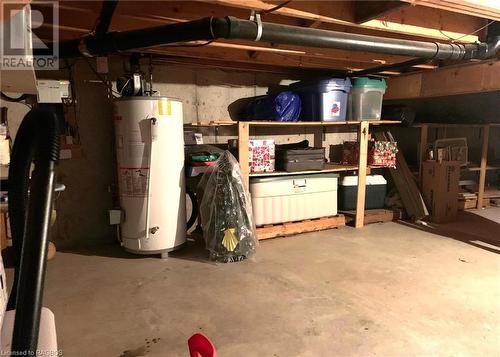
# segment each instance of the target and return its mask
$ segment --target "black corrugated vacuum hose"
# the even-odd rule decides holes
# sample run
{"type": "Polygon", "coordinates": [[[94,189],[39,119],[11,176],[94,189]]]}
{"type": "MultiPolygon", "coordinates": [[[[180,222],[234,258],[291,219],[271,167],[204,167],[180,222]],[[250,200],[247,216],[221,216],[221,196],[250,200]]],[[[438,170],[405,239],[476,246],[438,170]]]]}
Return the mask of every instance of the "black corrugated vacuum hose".
{"type": "Polygon", "coordinates": [[[59,155],[59,139],[58,120],[54,113],[41,109],[33,109],[25,116],[17,133],[12,152],[9,173],[9,213],[14,251],[16,256],[14,281],[7,309],[16,310],[13,333],[12,346],[12,353],[19,355],[36,355],[43,291],[53,191],[54,187],[55,168],[59,155]],[[30,176],[30,169],[33,162],[34,168],[30,176]]]}

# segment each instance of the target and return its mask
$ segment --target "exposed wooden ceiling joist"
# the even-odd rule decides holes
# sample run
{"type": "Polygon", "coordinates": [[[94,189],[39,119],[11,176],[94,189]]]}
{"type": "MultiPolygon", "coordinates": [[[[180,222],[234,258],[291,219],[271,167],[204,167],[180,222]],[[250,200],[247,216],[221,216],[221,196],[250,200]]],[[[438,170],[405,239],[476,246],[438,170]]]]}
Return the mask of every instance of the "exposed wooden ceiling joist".
{"type": "Polygon", "coordinates": [[[403,75],[391,78],[388,82],[388,88],[383,99],[405,99],[427,97],[434,97],[448,95],[454,95],[470,93],[480,93],[500,90],[500,61],[491,60],[484,62],[475,62],[446,67],[441,68],[431,72],[421,72],[403,75]]]}
{"type": "Polygon", "coordinates": [[[438,9],[461,13],[466,15],[480,17],[493,20],[500,21],[500,2],[497,0],[401,0],[417,6],[423,6],[438,9]]]}
{"type": "MultiPolygon", "coordinates": [[[[263,15],[263,20],[268,22],[338,31],[407,39],[449,41],[450,37],[459,37],[463,33],[471,33],[488,23],[487,19],[420,6],[404,6],[407,2],[397,1],[371,1],[370,10],[365,10],[365,15],[378,18],[359,24],[354,23],[357,10],[360,15],[359,5],[367,2],[341,1],[308,1],[294,0],[274,12],[263,15]]],[[[173,47],[157,49],[156,53],[183,58],[217,59],[217,53],[223,57],[244,63],[252,64],[270,61],[268,65],[275,66],[351,70],[370,68],[385,64],[405,62],[411,58],[403,56],[395,56],[361,52],[279,45],[247,41],[223,41],[219,40],[199,48],[173,47]]],[[[197,19],[209,16],[233,16],[245,19],[250,13],[250,9],[265,10],[273,7],[280,3],[257,0],[238,1],[234,0],[160,1],[133,1],[121,0],[116,10],[110,27],[110,31],[121,31],[148,27],[197,19]]],[[[95,25],[102,5],[102,1],[60,1],[60,39],[69,39],[78,38],[90,32],[95,25]]],[[[37,4],[35,0],[33,7],[44,10],[43,3],[37,4]]],[[[50,30],[50,25],[35,31],[43,32],[50,30]]]]}
{"type": "Polygon", "coordinates": [[[268,64],[275,66],[324,69],[333,69],[345,71],[349,71],[355,69],[363,69],[373,67],[373,64],[364,62],[337,60],[327,58],[304,56],[298,55],[294,56],[287,53],[265,52],[258,52],[242,48],[235,48],[208,46],[202,47],[174,47],[167,46],[163,47],[158,47],[144,50],[144,52],[185,57],[205,58],[231,62],[257,63],[268,64]]]}
{"type": "Polygon", "coordinates": [[[409,4],[403,2],[397,1],[383,1],[375,0],[373,1],[357,1],[355,4],[355,22],[359,24],[375,19],[392,12],[399,8],[409,6],[409,4]]]}
{"type": "MultiPolygon", "coordinates": [[[[387,26],[387,21],[374,20],[364,23],[356,23],[356,1],[305,1],[295,0],[285,6],[276,10],[272,13],[286,17],[300,19],[320,23],[319,28],[326,28],[327,24],[332,25],[343,26],[347,32],[374,34],[374,30],[380,37],[389,34],[396,34],[410,36],[420,40],[427,39],[449,41],[449,36],[440,31],[452,31],[454,37],[460,37],[462,42],[473,42],[477,40],[477,36],[472,35],[463,37],[462,36],[474,31],[484,23],[481,19],[474,19],[468,15],[460,19],[461,30],[457,29],[456,20],[448,21],[449,14],[444,11],[441,18],[430,27],[422,27],[418,23],[422,15],[418,13],[412,14],[391,23],[391,26],[387,26]],[[449,29],[450,25],[454,27],[455,31],[449,29]]],[[[249,10],[265,11],[273,8],[276,3],[272,3],[261,0],[201,0],[208,3],[249,10]]],[[[443,12],[437,9],[438,14],[443,12]]]]}

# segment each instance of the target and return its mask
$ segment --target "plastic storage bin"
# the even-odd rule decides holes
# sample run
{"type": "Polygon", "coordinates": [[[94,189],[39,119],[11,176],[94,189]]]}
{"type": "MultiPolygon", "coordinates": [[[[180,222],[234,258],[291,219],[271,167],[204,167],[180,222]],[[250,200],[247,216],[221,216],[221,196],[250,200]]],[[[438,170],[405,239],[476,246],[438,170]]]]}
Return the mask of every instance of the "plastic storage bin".
{"type": "Polygon", "coordinates": [[[290,87],[300,95],[302,102],[302,108],[300,118],[303,121],[342,121],[346,120],[347,110],[348,95],[351,88],[351,82],[349,78],[333,78],[310,82],[312,81],[293,83],[290,87]]]}
{"type": "Polygon", "coordinates": [[[364,77],[354,79],[352,88],[349,97],[349,111],[348,118],[351,120],[380,120],[381,116],[382,102],[383,96],[387,87],[384,79],[372,79],[364,77]]]}
{"type": "Polygon", "coordinates": [[[252,199],[253,213],[256,226],[271,224],[317,218],[327,216],[332,216],[337,214],[337,186],[338,174],[311,174],[309,175],[300,175],[260,178],[255,178],[250,180],[250,191],[252,199]]]}
{"type": "MultiPolygon", "coordinates": [[[[365,209],[372,209],[383,208],[386,194],[386,188],[387,182],[382,175],[370,175],[366,177],[366,186],[365,209]]],[[[339,182],[339,206],[341,210],[355,210],[357,203],[357,194],[358,176],[344,176],[339,182]]]]}

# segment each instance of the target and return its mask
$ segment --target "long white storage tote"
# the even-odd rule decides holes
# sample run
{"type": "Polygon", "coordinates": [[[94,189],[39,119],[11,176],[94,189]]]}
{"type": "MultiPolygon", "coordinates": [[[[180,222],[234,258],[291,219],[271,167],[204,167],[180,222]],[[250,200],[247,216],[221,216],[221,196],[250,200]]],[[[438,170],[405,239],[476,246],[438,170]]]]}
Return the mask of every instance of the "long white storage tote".
{"type": "Polygon", "coordinates": [[[252,199],[253,212],[256,225],[259,226],[267,224],[271,224],[317,218],[327,216],[332,216],[337,214],[337,186],[338,174],[319,174],[284,176],[277,177],[255,178],[250,181],[250,191],[252,199]]]}

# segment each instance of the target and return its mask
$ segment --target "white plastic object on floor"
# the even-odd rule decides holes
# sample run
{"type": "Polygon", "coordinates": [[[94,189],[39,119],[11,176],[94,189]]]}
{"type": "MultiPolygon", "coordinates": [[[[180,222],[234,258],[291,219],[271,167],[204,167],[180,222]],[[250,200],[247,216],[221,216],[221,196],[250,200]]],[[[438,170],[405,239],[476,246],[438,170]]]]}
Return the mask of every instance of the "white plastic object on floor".
{"type": "Polygon", "coordinates": [[[338,175],[334,174],[314,174],[310,175],[303,175],[280,177],[254,178],[250,182],[250,190],[252,202],[254,219],[257,226],[310,219],[328,216],[332,216],[337,214],[337,185],[338,175]]]}
{"type": "Polygon", "coordinates": [[[141,254],[162,254],[177,248],[186,242],[186,224],[183,120],[182,102],[174,98],[137,96],[135,97],[122,97],[115,102],[115,128],[120,200],[123,216],[121,227],[121,237],[125,250],[141,254]]]}
{"type": "MultiPolygon", "coordinates": [[[[62,354],[58,350],[56,328],[54,315],[51,310],[45,307],[42,307],[40,319],[40,323],[38,340],[37,353],[38,356],[61,356],[62,354]]],[[[0,338],[0,354],[3,356],[9,356],[11,351],[11,346],[15,314],[15,310],[5,312],[0,338]]]]}

